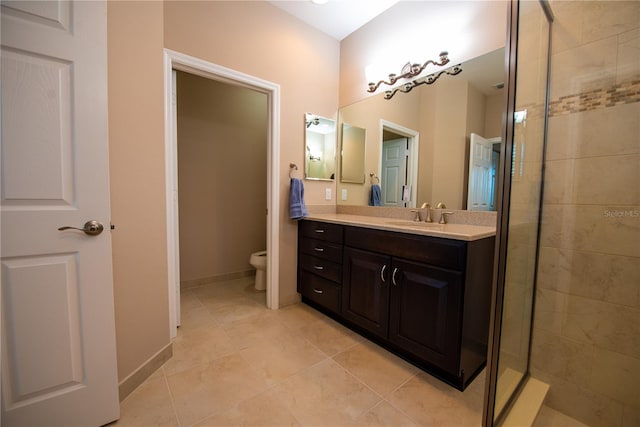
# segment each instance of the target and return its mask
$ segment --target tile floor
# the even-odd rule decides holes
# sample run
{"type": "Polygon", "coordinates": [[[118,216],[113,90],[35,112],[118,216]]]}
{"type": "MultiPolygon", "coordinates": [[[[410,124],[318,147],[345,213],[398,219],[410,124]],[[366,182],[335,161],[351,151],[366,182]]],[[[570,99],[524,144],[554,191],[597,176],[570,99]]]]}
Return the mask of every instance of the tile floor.
{"type": "Polygon", "coordinates": [[[190,289],[182,292],[182,325],[174,342],[174,356],[121,403],[121,419],[114,426],[311,426],[480,426],[484,388],[484,374],[477,378],[463,394],[359,336],[304,304],[298,304],[275,311],[266,309],[264,292],[254,292],[252,277],[190,289]]]}

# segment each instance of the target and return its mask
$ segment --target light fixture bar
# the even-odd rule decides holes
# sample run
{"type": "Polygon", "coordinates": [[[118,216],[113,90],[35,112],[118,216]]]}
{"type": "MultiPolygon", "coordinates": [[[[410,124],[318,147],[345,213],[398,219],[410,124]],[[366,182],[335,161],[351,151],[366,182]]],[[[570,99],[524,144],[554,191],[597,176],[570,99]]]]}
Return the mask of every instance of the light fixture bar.
{"type": "Polygon", "coordinates": [[[443,66],[449,63],[448,52],[444,51],[440,53],[440,63],[430,59],[423,64],[412,64],[408,61],[401,70],[402,75],[389,74],[389,82],[381,79],[378,83],[370,82],[368,85],[368,92],[372,93],[376,91],[382,83],[391,86],[395,84],[399,79],[410,78],[418,76],[428,65],[443,66]]]}
{"type": "Polygon", "coordinates": [[[386,90],[384,97],[387,100],[391,99],[397,92],[401,92],[406,93],[410,92],[414,87],[419,86],[425,84],[430,85],[436,82],[443,74],[452,75],[456,75],[462,72],[462,68],[461,63],[448,69],[433,73],[426,76],[404,84],[397,87],[392,90],[386,90]]]}

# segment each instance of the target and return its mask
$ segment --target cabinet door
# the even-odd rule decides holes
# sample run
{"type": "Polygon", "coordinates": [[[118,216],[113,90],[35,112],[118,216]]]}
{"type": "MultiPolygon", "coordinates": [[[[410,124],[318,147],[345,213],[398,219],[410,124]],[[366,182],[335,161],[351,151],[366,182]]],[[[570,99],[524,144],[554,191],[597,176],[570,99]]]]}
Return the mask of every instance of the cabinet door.
{"type": "Polygon", "coordinates": [[[389,283],[390,257],[370,252],[345,247],[343,267],[343,283],[342,314],[346,319],[363,328],[381,337],[386,338],[388,330],[389,298],[389,283]]]}
{"type": "Polygon", "coordinates": [[[457,376],[460,343],[459,334],[461,301],[462,273],[436,268],[427,265],[394,258],[391,275],[389,340],[428,362],[457,376]]]}

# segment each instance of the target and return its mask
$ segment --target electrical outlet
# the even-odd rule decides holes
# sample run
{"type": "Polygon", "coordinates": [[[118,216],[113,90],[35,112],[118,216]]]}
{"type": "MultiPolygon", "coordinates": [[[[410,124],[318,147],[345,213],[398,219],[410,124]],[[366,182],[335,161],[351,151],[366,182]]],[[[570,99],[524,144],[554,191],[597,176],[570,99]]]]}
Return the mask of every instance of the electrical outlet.
{"type": "Polygon", "coordinates": [[[347,199],[347,189],[342,189],[341,192],[341,199],[344,201],[348,200],[347,199]]]}
{"type": "Polygon", "coordinates": [[[326,188],[325,193],[325,199],[328,201],[330,201],[332,197],[332,192],[330,188],[326,188]]]}

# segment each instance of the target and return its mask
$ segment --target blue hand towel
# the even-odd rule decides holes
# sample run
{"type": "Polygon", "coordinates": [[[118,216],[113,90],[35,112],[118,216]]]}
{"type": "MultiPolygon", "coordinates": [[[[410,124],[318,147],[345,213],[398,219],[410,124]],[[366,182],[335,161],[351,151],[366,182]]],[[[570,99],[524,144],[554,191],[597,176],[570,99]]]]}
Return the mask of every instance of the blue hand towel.
{"type": "Polygon", "coordinates": [[[382,206],[381,197],[381,189],[379,185],[374,183],[371,187],[369,202],[369,206],[382,206]]]}
{"type": "Polygon", "coordinates": [[[308,212],[304,200],[304,189],[302,180],[295,178],[291,178],[290,189],[290,218],[294,220],[298,220],[303,218],[308,215],[308,212]]]}

